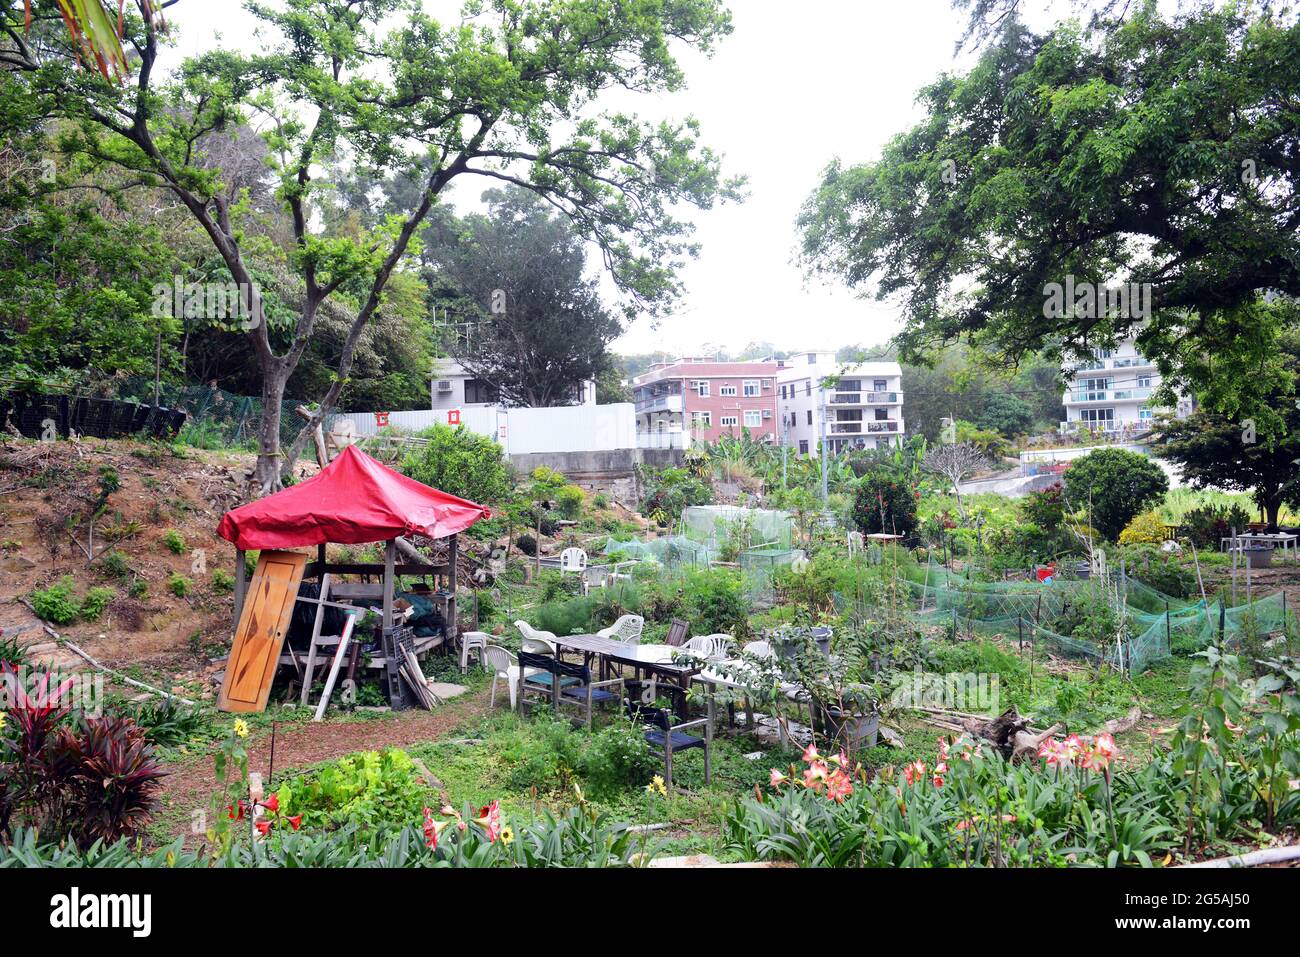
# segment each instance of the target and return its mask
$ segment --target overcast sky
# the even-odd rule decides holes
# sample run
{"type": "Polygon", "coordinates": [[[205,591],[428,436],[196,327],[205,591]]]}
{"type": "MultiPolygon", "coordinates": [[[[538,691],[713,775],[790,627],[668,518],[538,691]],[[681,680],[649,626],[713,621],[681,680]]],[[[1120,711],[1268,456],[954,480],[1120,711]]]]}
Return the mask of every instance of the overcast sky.
{"type": "MultiPolygon", "coordinates": [[[[965,21],[944,0],[732,0],[735,30],[711,60],[693,56],[684,60],[690,87],[678,96],[636,99],[635,109],[648,119],[694,114],[702,124],[703,142],[725,156],[726,171],[750,177],[748,201],[692,215],[703,252],[683,273],[688,293],[680,310],[653,329],[645,319],[634,324],[614,346],[618,352],[699,352],[711,345],[733,350],[755,341],[768,341],[783,349],[819,349],[883,343],[901,327],[898,313],[890,305],[854,296],[843,289],[806,281],[793,261],[796,214],[827,163],[837,155],[850,163],[874,159],[887,141],[919,117],[913,100],[918,89],[957,65],[952,53],[965,21]]],[[[178,30],[178,47],[167,60],[214,47],[218,34],[228,46],[253,49],[252,19],[235,0],[182,0],[169,13],[178,30]]],[[[464,208],[484,187],[476,178],[457,189],[452,202],[464,208]]],[[[432,14],[455,16],[459,0],[425,0],[432,14]]]]}

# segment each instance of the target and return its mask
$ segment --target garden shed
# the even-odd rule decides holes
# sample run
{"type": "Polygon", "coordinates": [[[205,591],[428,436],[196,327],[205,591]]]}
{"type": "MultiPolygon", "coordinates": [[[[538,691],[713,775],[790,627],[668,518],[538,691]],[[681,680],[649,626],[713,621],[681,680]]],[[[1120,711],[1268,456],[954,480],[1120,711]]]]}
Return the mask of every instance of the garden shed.
{"type": "MultiPolygon", "coordinates": [[[[480,520],[490,518],[489,508],[431,488],[390,469],[351,445],[315,476],[282,491],[224,514],[216,532],[236,547],[235,635],[223,685],[222,706],[232,710],[262,711],[278,665],[302,666],[293,653],[283,656],[286,633],[296,602],[311,602],[317,609],[317,633],[324,608],[382,606],[382,656],[371,656],[369,666],[385,669],[390,701],[399,708],[406,701],[399,673],[402,661],[456,638],[457,535],[480,520]],[[443,635],[416,636],[395,613],[395,592],[399,576],[414,576],[433,580],[427,599],[437,605],[444,623],[443,635]],[[384,542],[383,563],[329,562],[327,544],[357,545],[384,542]],[[447,541],[446,558],[441,564],[419,560],[413,548],[403,548],[403,561],[398,562],[399,542],[412,534],[447,541]],[[251,583],[248,579],[244,554],[255,549],[263,553],[251,583]],[[320,585],[316,597],[298,597],[302,581],[315,579],[320,585]],[[362,581],[331,585],[330,576],[356,576],[362,581]],[[315,561],[291,550],[316,546],[315,561]]],[[[315,637],[304,680],[304,701],[313,676],[315,637]]]]}

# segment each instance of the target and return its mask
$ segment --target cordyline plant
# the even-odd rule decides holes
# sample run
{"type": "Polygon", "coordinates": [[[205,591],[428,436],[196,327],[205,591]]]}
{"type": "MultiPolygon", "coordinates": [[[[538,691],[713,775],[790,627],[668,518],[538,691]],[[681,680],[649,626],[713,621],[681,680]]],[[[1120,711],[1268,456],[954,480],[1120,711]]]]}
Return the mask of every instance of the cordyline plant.
{"type": "Polygon", "coordinates": [[[253,55],[219,49],[189,61],[166,83],[156,77],[161,39],[149,0],[137,0],[122,29],[135,66],[134,83],[120,85],[76,66],[76,42],[29,43],[17,18],[0,19],[0,64],[45,118],[65,120],[60,147],[69,154],[125,172],[121,188],[161,189],[183,205],[243,292],[243,314],[230,330],[243,333],[261,371],[263,407],[253,482],[265,493],[277,489],[314,429],[340,399],[365,324],[384,306],[389,281],[418,249],[420,231],[449,184],[463,176],[513,184],[543,197],[600,249],[604,263],[623,295],[625,314],[660,313],[680,294],[677,269],[696,252],[688,225],[672,214],[681,205],[709,208],[716,200],[739,197],[740,180],[724,180],[717,157],[699,144],[695,121],[652,124],[625,113],[601,112],[596,101],[606,89],[649,94],[680,90],[686,79],[673,51],[676,45],[707,54],[731,29],[730,15],[718,0],[590,0],[580,3],[533,0],[467,0],[460,22],[445,25],[427,16],[419,0],[287,0],[277,7],[251,1],[247,7],[265,27],[266,43],[253,55]],[[371,181],[395,177],[419,184],[407,207],[361,233],[319,224],[316,173],[326,161],[345,160],[371,181]],[[311,341],[322,305],[334,297],[354,311],[331,383],[288,451],[280,447],[280,416],[285,387],[311,341]],[[274,209],[254,209],[249,193],[213,157],[209,144],[252,127],[267,141],[277,185],[274,209]],[[263,310],[254,275],[260,260],[287,266],[296,287],[288,316],[263,310]],[[280,220],[292,241],[282,250],[266,220],[280,220]]]}
{"type": "Polygon", "coordinates": [[[75,678],[60,680],[48,673],[37,675],[31,695],[23,688],[18,672],[6,665],[0,668],[0,681],[13,705],[0,722],[0,838],[6,838],[16,820],[56,840],[69,839],[82,848],[140,834],[155,808],[160,781],[165,776],[141,727],[125,715],[90,717],[72,711],[67,698],[75,678]]]}

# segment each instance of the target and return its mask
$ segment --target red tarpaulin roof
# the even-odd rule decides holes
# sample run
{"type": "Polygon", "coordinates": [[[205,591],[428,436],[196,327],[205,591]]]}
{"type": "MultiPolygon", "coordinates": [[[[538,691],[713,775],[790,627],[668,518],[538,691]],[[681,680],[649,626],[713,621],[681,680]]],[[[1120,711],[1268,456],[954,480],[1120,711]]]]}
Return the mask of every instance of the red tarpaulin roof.
{"type": "Polygon", "coordinates": [[[291,548],[325,543],[366,544],[416,533],[436,539],[451,536],[492,515],[488,508],[428,487],[388,468],[351,445],[316,476],[280,492],[228,512],[221,520],[216,533],[242,550],[291,548]]]}

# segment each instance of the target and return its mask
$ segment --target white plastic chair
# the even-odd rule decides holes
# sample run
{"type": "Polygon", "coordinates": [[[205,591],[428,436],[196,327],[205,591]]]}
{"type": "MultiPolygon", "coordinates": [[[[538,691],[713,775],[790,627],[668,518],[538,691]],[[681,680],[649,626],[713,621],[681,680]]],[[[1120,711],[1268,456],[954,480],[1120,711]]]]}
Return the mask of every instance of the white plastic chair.
{"type": "Polygon", "coordinates": [[[628,644],[638,644],[646,623],[642,616],[628,614],[622,616],[611,626],[597,632],[597,636],[628,644]]]}
{"type": "Polygon", "coordinates": [[[713,635],[692,637],[683,648],[693,651],[708,660],[721,660],[727,658],[732,640],[728,635],[718,633],[713,635]]]}
{"type": "Polygon", "coordinates": [[[742,651],[745,654],[760,658],[770,658],[774,656],[773,650],[769,642],[765,641],[753,641],[744,645],[742,651]]]}
{"type": "Polygon", "coordinates": [[[471,651],[475,651],[481,666],[483,662],[483,650],[490,642],[490,636],[486,633],[475,631],[469,631],[460,633],[461,652],[459,665],[461,673],[466,673],[468,668],[468,659],[471,651]]]}
{"type": "Polygon", "coordinates": [[[490,708],[495,708],[495,696],[498,679],[504,679],[507,685],[511,709],[516,710],[517,706],[519,681],[521,672],[517,662],[517,658],[506,649],[496,645],[488,645],[482,650],[482,660],[486,668],[493,672],[489,704],[490,708]]]}
{"type": "Polygon", "coordinates": [[[558,650],[558,643],[557,636],[552,632],[535,629],[528,623],[522,620],[518,620],[514,623],[523,638],[522,650],[530,653],[556,655],[558,650]]]}
{"type": "Polygon", "coordinates": [[[584,573],[588,565],[588,556],[584,549],[571,547],[562,550],[560,568],[561,574],[570,573],[584,573]]]}

